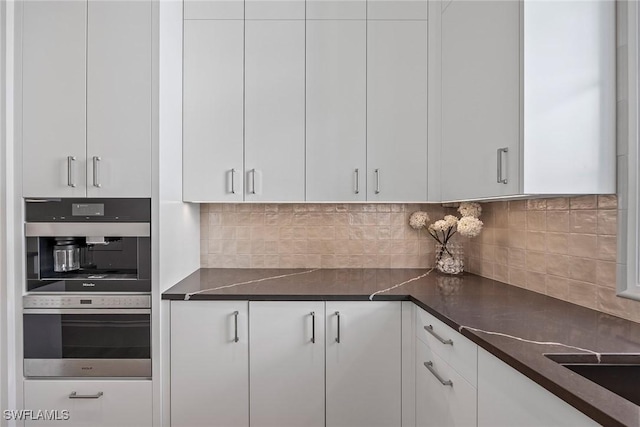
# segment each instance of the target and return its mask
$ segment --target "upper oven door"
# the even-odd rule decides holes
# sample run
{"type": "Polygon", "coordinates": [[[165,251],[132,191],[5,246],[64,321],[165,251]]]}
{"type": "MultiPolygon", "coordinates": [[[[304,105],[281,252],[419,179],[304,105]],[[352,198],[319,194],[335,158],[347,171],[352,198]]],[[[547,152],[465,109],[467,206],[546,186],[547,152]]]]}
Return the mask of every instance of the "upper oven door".
{"type": "Polygon", "coordinates": [[[26,242],[27,292],[149,292],[151,288],[151,256],[150,223],[70,223],[26,223],[26,242]]]}

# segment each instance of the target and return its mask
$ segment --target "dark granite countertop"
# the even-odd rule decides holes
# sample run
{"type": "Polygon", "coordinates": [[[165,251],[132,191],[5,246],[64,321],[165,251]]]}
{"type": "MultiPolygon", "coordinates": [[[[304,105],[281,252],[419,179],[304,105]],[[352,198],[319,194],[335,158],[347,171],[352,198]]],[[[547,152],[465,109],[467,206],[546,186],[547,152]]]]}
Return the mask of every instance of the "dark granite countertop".
{"type": "MultiPolygon", "coordinates": [[[[640,353],[640,324],[471,274],[460,277],[443,276],[434,271],[428,275],[391,290],[375,295],[374,300],[410,300],[458,331],[461,326],[503,333],[533,341],[556,342],[604,353],[640,353]]],[[[272,269],[200,269],[163,293],[162,300],[184,300],[187,295],[192,300],[367,300],[372,294],[426,274],[428,270],[414,269],[320,269],[314,270],[272,269]]],[[[640,426],[640,407],[546,358],[542,353],[576,353],[577,351],[554,345],[540,345],[462,328],[463,335],[592,418],[603,425],[640,426]]]]}

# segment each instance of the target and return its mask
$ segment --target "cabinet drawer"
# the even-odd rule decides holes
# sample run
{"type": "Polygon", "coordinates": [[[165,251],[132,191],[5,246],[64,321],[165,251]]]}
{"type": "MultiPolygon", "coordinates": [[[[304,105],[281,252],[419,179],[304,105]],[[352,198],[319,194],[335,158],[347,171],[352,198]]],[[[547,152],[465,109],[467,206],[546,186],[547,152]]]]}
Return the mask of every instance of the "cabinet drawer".
{"type": "Polygon", "coordinates": [[[451,366],[455,370],[474,386],[477,384],[477,346],[469,340],[457,332],[422,309],[415,310],[417,314],[416,327],[417,339],[423,342],[436,354],[448,362],[451,366]]]}
{"type": "Polygon", "coordinates": [[[25,380],[24,385],[24,408],[35,412],[39,410],[57,411],[60,416],[57,420],[49,420],[25,421],[25,427],[34,426],[63,426],[67,427],[84,426],[107,427],[150,427],[152,423],[152,381],[105,381],[25,380]],[[68,420],[60,419],[63,415],[62,410],[68,410],[68,420]]]}
{"type": "Polygon", "coordinates": [[[476,426],[477,412],[477,389],[456,372],[449,364],[432,352],[430,348],[421,341],[417,341],[416,374],[416,423],[417,427],[430,426],[476,426]]]}

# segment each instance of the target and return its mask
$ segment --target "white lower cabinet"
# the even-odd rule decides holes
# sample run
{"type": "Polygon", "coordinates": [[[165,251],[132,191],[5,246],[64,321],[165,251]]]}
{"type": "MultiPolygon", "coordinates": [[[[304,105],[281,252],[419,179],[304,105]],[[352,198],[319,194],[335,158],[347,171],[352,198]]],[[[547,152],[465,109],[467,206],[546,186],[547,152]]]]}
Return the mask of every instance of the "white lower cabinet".
{"type": "Polygon", "coordinates": [[[249,346],[250,358],[250,410],[251,426],[298,427],[324,427],[325,403],[324,301],[296,302],[279,301],[277,302],[250,302],[249,334],[251,338],[249,346]]]}
{"type": "Polygon", "coordinates": [[[438,356],[423,342],[417,341],[416,370],[416,427],[476,426],[477,414],[476,388],[465,379],[443,359],[438,356]]]}
{"type": "Polygon", "coordinates": [[[96,427],[152,427],[152,382],[148,380],[76,380],[24,380],[24,408],[33,411],[33,421],[25,420],[25,427],[35,426],[96,427]],[[37,410],[48,411],[42,413],[43,419],[38,419],[37,410]],[[65,420],[64,410],[68,410],[68,419],[65,420]]]}
{"type": "Polygon", "coordinates": [[[479,348],[478,355],[478,427],[509,427],[513,426],[526,427],[553,426],[557,427],[564,426],[597,426],[597,423],[582,413],[486,351],[479,348]]]}
{"type": "Polygon", "coordinates": [[[476,426],[477,416],[477,345],[421,308],[416,311],[416,325],[415,329],[416,345],[416,426],[421,427],[476,426]]]}
{"type": "Polygon", "coordinates": [[[363,301],[326,301],[326,427],[342,426],[347,427],[392,427],[401,425],[401,303],[394,301],[381,301],[377,302],[363,301]]]}
{"type": "Polygon", "coordinates": [[[249,426],[248,317],[248,301],[172,301],[171,307],[171,427],[245,427],[249,426]]]}

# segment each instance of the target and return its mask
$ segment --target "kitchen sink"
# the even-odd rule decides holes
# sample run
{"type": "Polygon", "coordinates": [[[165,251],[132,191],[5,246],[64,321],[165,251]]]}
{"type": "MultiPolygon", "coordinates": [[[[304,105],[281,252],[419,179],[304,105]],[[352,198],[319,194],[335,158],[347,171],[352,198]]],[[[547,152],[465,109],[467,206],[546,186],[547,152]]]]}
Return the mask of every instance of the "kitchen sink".
{"type": "Polygon", "coordinates": [[[632,402],[640,406],[640,364],[640,354],[602,354],[599,362],[596,355],[592,354],[571,354],[564,353],[560,354],[545,354],[546,357],[559,364],[607,389],[632,402]]]}

